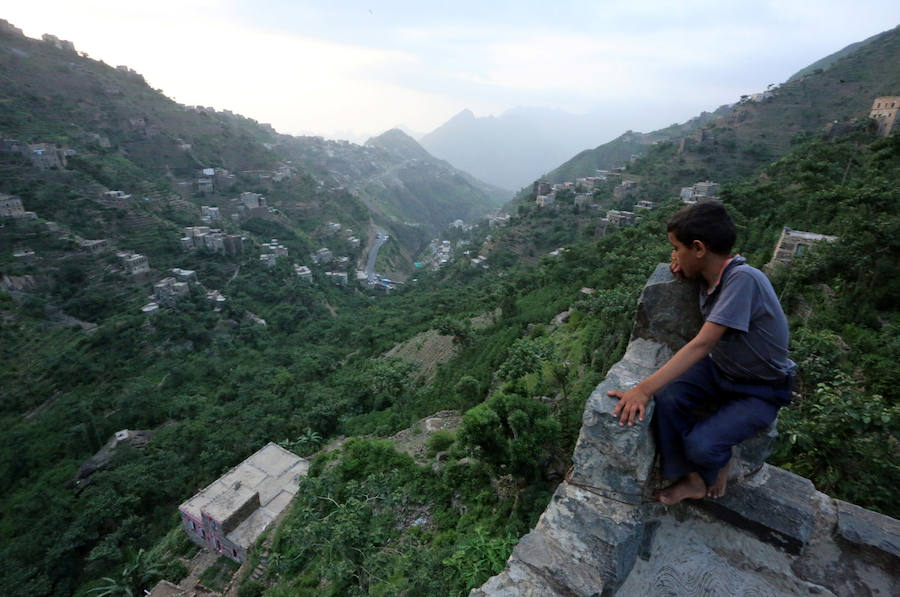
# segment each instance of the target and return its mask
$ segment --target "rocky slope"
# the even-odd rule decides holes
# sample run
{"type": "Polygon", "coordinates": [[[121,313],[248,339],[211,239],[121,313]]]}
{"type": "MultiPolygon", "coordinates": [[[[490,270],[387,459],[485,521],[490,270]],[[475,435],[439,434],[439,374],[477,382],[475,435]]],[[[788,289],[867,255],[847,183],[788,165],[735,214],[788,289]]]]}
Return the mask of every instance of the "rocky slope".
{"type": "Polygon", "coordinates": [[[586,405],[581,433],[573,456],[574,468],[567,482],[562,483],[533,531],[521,539],[503,572],[471,592],[472,597],[501,596],[632,596],[699,595],[729,597],[735,595],[783,596],[805,594],[840,596],[887,595],[900,583],[900,521],[823,495],[806,479],[762,462],[773,439],[772,431],[738,445],[730,490],[722,499],[682,503],[667,509],[648,497],[656,482],[653,441],[647,424],[621,428],[610,413],[616,399],[607,397],[607,389],[630,387],[667,360],[693,333],[700,321],[696,306],[696,286],[677,282],[661,263],[644,288],[634,330],[626,353],[592,394],[586,405]]]}

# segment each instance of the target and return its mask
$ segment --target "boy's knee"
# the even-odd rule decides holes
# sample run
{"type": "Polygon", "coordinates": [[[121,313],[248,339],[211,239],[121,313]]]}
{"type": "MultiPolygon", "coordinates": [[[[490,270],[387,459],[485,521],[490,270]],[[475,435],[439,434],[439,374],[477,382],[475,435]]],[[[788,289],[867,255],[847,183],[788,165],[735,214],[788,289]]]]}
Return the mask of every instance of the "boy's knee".
{"type": "Polygon", "coordinates": [[[706,468],[720,468],[725,465],[730,457],[730,448],[723,450],[721,446],[711,441],[704,437],[695,437],[699,434],[693,434],[685,438],[684,448],[687,459],[691,462],[699,466],[706,468]]]}

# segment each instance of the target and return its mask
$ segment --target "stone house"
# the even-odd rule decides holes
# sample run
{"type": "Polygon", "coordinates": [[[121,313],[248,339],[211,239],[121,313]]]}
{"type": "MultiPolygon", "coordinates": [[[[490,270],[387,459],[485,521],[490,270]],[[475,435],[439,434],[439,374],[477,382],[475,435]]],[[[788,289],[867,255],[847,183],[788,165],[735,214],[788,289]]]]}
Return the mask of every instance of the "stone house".
{"type": "Polygon", "coordinates": [[[24,218],[26,213],[20,198],[10,195],[0,194],[0,217],[17,218],[24,218]]]}
{"type": "Polygon", "coordinates": [[[216,167],[214,177],[214,183],[217,189],[230,189],[236,184],[237,180],[236,176],[232,174],[227,170],[216,167]]]}
{"type": "Polygon", "coordinates": [[[197,283],[198,279],[197,275],[195,270],[189,270],[178,268],[173,268],[171,272],[178,282],[183,282],[192,283],[197,283]]]}
{"type": "Polygon", "coordinates": [[[131,198],[131,195],[124,192],[120,190],[111,190],[103,192],[102,197],[106,199],[119,200],[125,200],[131,198]]]}
{"type": "Polygon", "coordinates": [[[206,223],[210,223],[221,220],[221,215],[219,207],[209,206],[201,206],[201,219],[206,223]]]}
{"type": "Polygon", "coordinates": [[[333,259],[333,254],[330,249],[323,247],[318,250],[311,256],[313,263],[318,264],[326,264],[330,263],[333,259]]]}
{"type": "Polygon", "coordinates": [[[348,274],[345,272],[334,271],[330,271],[325,273],[327,279],[338,285],[347,285],[348,281],[348,274]]]}
{"type": "Polygon", "coordinates": [[[606,219],[612,224],[619,226],[625,226],[633,224],[635,221],[635,214],[632,212],[616,210],[611,210],[607,212],[606,219]]]}
{"type": "Polygon", "coordinates": [[[42,34],[42,40],[58,49],[75,53],[76,51],[74,43],[68,40],[63,40],[51,34],[42,34]]]}
{"type": "Polygon", "coordinates": [[[271,239],[270,243],[263,243],[261,247],[264,251],[273,253],[277,256],[288,256],[288,250],[286,246],[280,244],[277,239],[271,239]]]}
{"type": "Polygon", "coordinates": [[[110,249],[110,242],[106,239],[97,239],[95,240],[81,240],[79,243],[80,248],[92,254],[98,254],[110,249]]]}
{"type": "Polygon", "coordinates": [[[196,188],[198,193],[204,194],[208,194],[214,192],[214,184],[212,178],[199,178],[196,182],[196,188]]]}
{"type": "Polygon", "coordinates": [[[630,196],[637,192],[638,188],[638,183],[635,181],[624,181],[616,186],[613,191],[613,194],[615,198],[620,200],[630,196]]]}
{"type": "Polygon", "coordinates": [[[179,282],[173,277],[167,277],[157,282],[154,286],[154,296],[157,303],[169,306],[173,306],[179,297],[189,293],[189,284],[186,282],[179,282]]]}
{"type": "Polygon", "coordinates": [[[878,126],[877,133],[880,136],[888,136],[895,128],[897,120],[898,110],[900,110],[900,96],[883,96],[875,98],[869,116],[875,120],[878,126]]]}
{"type": "Polygon", "coordinates": [[[287,508],[297,491],[299,480],[307,474],[309,462],[273,443],[269,443],[178,507],[183,527],[191,539],[200,546],[226,556],[238,562],[246,560],[256,540],[278,515],[287,508]]]}
{"type": "Polygon", "coordinates": [[[29,158],[33,166],[41,170],[52,169],[62,169],[66,167],[67,163],[65,152],[54,145],[45,143],[29,145],[27,157],[29,158]]]}
{"type": "Polygon", "coordinates": [[[242,192],[239,199],[241,205],[248,209],[255,209],[263,207],[266,207],[266,201],[264,196],[258,193],[246,192],[242,192]]]}
{"type": "Polygon", "coordinates": [[[546,195],[537,195],[535,202],[538,207],[546,207],[554,204],[556,198],[555,193],[551,193],[546,195]]]}
{"type": "Polygon", "coordinates": [[[709,181],[695,183],[692,188],[692,199],[697,200],[717,197],[721,188],[720,184],[709,181]]]}
{"type": "Polygon", "coordinates": [[[117,256],[121,259],[126,270],[130,274],[135,275],[149,271],[149,261],[147,257],[140,254],[127,252],[117,254],[117,256]]]}
{"type": "Polygon", "coordinates": [[[211,252],[225,254],[225,249],[224,242],[225,234],[218,230],[214,230],[203,236],[204,247],[211,252]]]}
{"type": "Polygon", "coordinates": [[[812,246],[822,241],[829,242],[835,241],[838,237],[809,232],[794,230],[788,227],[784,227],[774,250],[772,259],[765,267],[766,271],[771,271],[778,264],[786,266],[790,265],[795,257],[801,255],[812,246]]]}
{"type": "Polygon", "coordinates": [[[534,182],[533,187],[533,191],[536,196],[541,195],[546,195],[550,194],[552,189],[550,183],[546,181],[539,180],[534,182]]]}
{"type": "Polygon", "coordinates": [[[308,281],[312,279],[312,272],[310,268],[304,265],[294,264],[294,270],[297,276],[300,278],[308,281]]]}
{"type": "Polygon", "coordinates": [[[652,201],[642,200],[635,203],[635,209],[646,209],[650,210],[654,208],[654,204],[652,201]]]}

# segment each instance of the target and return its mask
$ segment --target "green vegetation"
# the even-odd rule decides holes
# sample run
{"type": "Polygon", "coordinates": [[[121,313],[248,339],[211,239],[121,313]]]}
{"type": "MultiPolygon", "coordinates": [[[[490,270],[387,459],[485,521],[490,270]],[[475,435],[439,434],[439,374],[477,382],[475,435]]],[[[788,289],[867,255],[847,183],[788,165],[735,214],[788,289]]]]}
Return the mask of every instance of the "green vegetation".
{"type": "MultiPolygon", "coordinates": [[[[90,61],[74,59],[91,74],[72,78],[73,98],[85,78],[93,81],[82,103],[36,98],[16,85],[1,89],[3,132],[33,140],[60,139],[81,151],[68,171],[34,171],[15,156],[0,156],[0,191],[17,194],[42,220],[4,221],[0,234],[0,270],[23,285],[0,295],[0,529],[0,593],[27,596],[137,593],[160,578],[177,581],[193,548],[178,527],[177,505],[270,440],[315,459],[286,521],[276,532],[265,576],[240,586],[240,595],[463,595],[501,569],[515,542],[534,524],[569,465],[586,398],[625,349],[641,288],[657,263],[669,260],[663,222],[678,208],[677,188],[707,177],[726,183],[722,195],[739,226],[739,249],[754,266],[765,265],[783,225],[840,237],[801,256],[792,268],[772,275],[791,321],[792,352],[801,372],[798,398],[780,417],[781,438],[773,462],[808,477],[828,493],[897,517],[898,427],[900,248],[900,136],[873,140],[865,122],[835,138],[793,137],[791,130],[815,130],[833,115],[820,103],[802,121],[778,102],[747,107],[742,121],[709,124],[694,144],[658,143],[628,168],[657,207],[632,228],[616,229],[563,193],[553,209],[535,209],[524,195],[506,228],[448,232],[447,239],[471,243],[457,248],[454,262],[382,296],[329,284],[318,269],[311,283],[298,278],[290,266],[326,243],[357,259],[348,240],[324,230],[335,219],[365,241],[371,220],[389,227],[399,246],[384,253],[398,264],[427,237],[423,227],[372,214],[366,206],[386,188],[371,182],[381,174],[347,157],[348,147],[319,139],[283,139],[253,121],[225,114],[186,112],[133,79],[90,61]],[[239,257],[181,250],[182,226],[196,224],[199,204],[218,203],[228,212],[232,196],[171,198],[164,165],[176,176],[192,176],[197,166],[218,165],[238,171],[272,167],[287,155],[296,160],[296,175],[276,183],[242,173],[232,191],[265,192],[273,210],[221,226],[248,238],[239,257]],[[139,313],[152,283],[175,266],[195,269],[204,287],[221,289],[229,300],[215,311],[199,287],[153,317],[139,313]],[[452,336],[458,350],[426,381],[410,362],[383,356],[391,347],[431,328],[452,336]],[[425,417],[451,408],[463,415],[459,429],[431,434],[418,461],[384,439],[425,417]],[[115,255],[78,253],[75,237],[104,239],[150,256],[152,276],[125,276],[115,255]],[[147,446],[118,445],[107,464],[91,474],[78,469],[122,428],[153,431],[147,446]],[[149,199],[117,204],[98,201],[99,191],[124,179],[149,199]],[[87,105],[101,115],[97,130],[127,152],[105,151],[84,140],[87,105]],[[259,263],[257,245],[276,236],[291,252],[269,269],[259,263]],[[359,196],[325,175],[338,167],[381,190],[359,196]],[[162,124],[156,137],[114,124],[140,115],[162,124]],[[474,266],[461,253],[471,248],[488,256],[489,270],[474,266]],[[14,259],[11,252],[22,245],[36,250],[33,260],[14,259]],[[108,84],[126,90],[131,103],[121,101],[108,84]],[[339,448],[321,449],[339,436],[349,437],[339,448]],[[53,231],[44,220],[55,220],[69,238],[53,231]],[[190,140],[191,152],[180,149],[175,139],[190,140]],[[564,310],[569,318],[549,323],[564,310]]],[[[827,95],[828,81],[863,60],[855,53],[780,90],[784,102],[799,94],[827,95]]],[[[428,202],[417,203],[427,172],[408,163],[394,216],[401,204],[433,214],[428,202]]],[[[855,97],[834,103],[854,116],[876,87],[862,66],[855,97]]],[[[863,48],[883,67],[896,35],[863,48]]],[[[0,54],[0,72],[28,72],[15,53],[0,54]]],[[[603,207],[618,207],[607,187],[594,195],[603,207]]],[[[207,574],[211,585],[225,580],[222,565],[207,574]]],[[[28,74],[29,85],[48,85],[38,74],[28,74]]]]}

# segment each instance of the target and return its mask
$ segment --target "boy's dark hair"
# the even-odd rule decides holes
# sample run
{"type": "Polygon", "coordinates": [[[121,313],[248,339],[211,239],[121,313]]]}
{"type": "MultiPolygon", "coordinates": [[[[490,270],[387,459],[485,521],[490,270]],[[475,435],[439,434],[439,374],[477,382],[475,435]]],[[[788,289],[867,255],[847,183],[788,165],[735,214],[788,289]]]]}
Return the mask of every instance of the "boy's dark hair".
{"type": "Polygon", "coordinates": [[[735,225],[720,201],[706,200],[683,208],[674,215],[667,223],[667,232],[671,232],[677,240],[686,246],[690,246],[695,239],[704,243],[711,252],[722,255],[726,255],[731,251],[736,239],[735,225]]]}

